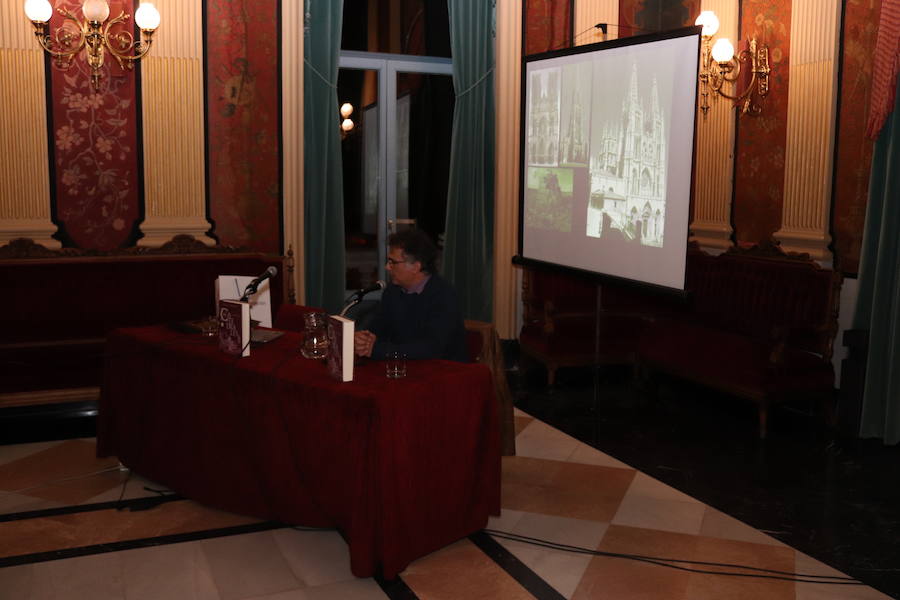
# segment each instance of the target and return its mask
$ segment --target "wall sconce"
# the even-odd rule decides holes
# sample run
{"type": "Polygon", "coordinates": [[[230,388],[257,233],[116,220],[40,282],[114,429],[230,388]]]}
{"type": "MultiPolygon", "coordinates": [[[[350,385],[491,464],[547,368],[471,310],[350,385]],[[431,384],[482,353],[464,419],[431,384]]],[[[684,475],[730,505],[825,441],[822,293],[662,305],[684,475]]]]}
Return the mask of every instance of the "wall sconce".
{"type": "Polygon", "coordinates": [[[24,7],[26,15],[32,23],[37,40],[41,47],[52,56],[57,68],[66,69],[71,65],[73,58],[84,48],[86,52],[86,60],[91,69],[91,81],[95,91],[99,91],[105,55],[107,50],[123,69],[132,70],[134,62],[146,55],[152,43],[152,36],[160,23],[160,15],[152,3],[141,3],[133,18],[140,29],[142,40],[134,41],[132,34],[125,29],[114,32],[109,31],[112,26],[127,20],[131,16],[122,12],[116,17],[108,21],[110,7],[105,0],[84,0],[82,7],[84,20],[79,20],[65,8],[56,9],[67,20],[51,35],[48,31],[53,9],[47,0],[26,0],[24,7]]]}
{"type": "Polygon", "coordinates": [[[342,137],[345,137],[355,126],[354,122],[349,117],[354,110],[352,104],[348,103],[344,103],[340,108],[340,112],[342,119],[341,123],[342,137]]]}
{"type": "Polygon", "coordinates": [[[719,29],[719,21],[713,11],[702,11],[694,23],[702,27],[701,35],[703,44],[699,77],[702,100],[700,106],[705,118],[709,108],[708,96],[711,89],[713,93],[733,101],[736,106],[740,105],[742,114],[757,115],[762,112],[757,99],[767,96],[769,89],[769,64],[768,47],[752,37],[748,43],[748,48],[741,50],[736,57],[734,48],[727,38],[721,38],[712,45],[712,38],[719,29]],[[750,68],[752,76],[745,90],[733,96],[723,91],[722,87],[727,82],[736,82],[739,77],[742,69],[750,68]]]}

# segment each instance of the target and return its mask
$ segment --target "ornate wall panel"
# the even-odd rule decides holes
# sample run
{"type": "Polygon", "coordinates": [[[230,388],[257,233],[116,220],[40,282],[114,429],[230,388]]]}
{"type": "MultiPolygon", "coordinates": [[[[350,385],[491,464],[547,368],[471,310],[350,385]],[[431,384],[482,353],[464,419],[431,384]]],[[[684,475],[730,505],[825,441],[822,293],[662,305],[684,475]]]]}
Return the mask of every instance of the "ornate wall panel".
{"type": "Polygon", "coordinates": [[[209,204],[216,235],[221,243],[274,253],[281,252],[281,159],[280,144],[281,108],[279,96],[281,71],[279,47],[280,17],[277,0],[206,0],[207,42],[207,115],[209,204]]]}
{"type": "MultiPolygon", "coordinates": [[[[708,249],[723,249],[732,245],[731,205],[733,196],[734,150],[736,111],[731,102],[723,98],[710,95],[708,100],[710,107],[705,116],[698,108],[695,160],[694,198],[691,227],[692,239],[708,249]]],[[[716,39],[724,37],[733,41],[738,39],[738,0],[703,0],[701,10],[714,10],[721,23],[716,39]]],[[[733,84],[727,84],[725,92],[733,95],[733,84]]]]}
{"type": "Polygon", "coordinates": [[[137,243],[142,246],[160,246],[178,234],[189,234],[209,245],[216,243],[205,233],[211,228],[206,216],[204,168],[203,91],[202,62],[202,25],[201,2],[197,0],[156,0],[157,8],[164,17],[164,27],[156,37],[152,51],[141,63],[142,83],[144,174],[144,220],[140,227],[144,235],[137,243]]]}
{"type": "MultiPolygon", "coordinates": [[[[121,69],[113,59],[105,62],[99,91],[92,88],[90,70],[83,56],[77,56],[66,71],[51,67],[52,113],[52,174],[55,184],[55,212],[65,244],[85,249],[111,250],[131,244],[140,211],[141,191],[138,182],[140,168],[138,143],[135,74],[121,69]]],[[[111,15],[133,12],[131,2],[111,0],[109,4],[111,15]]],[[[57,0],[55,7],[64,7],[74,14],[80,14],[81,0],[57,0]]],[[[55,13],[50,26],[55,30],[64,20],[55,13]]]]}
{"type": "Polygon", "coordinates": [[[791,0],[742,0],[741,15],[741,40],[754,36],[768,44],[770,53],[770,92],[762,103],[762,114],[755,117],[741,117],[738,125],[736,149],[735,195],[733,205],[733,222],[738,243],[751,244],[769,239],[780,226],[785,176],[785,157],[790,67],[791,0]]]}
{"type": "Polygon", "coordinates": [[[836,261],[845,274],[855,274],[858,269],[866,210],[873,144],[865,135],[872,80],[872,64],[881,0],[848,0],[845,5],[843,32],[842,78],[840,88],[839,128],[837,142],[836,172],[833,197],[832,228],[836,261]]]}
{"type": "Polygon", "coordinates": [[[535,54],[570,47],[572,29],[571,0],[524,0],[524,10],[525,28],[523,46],[525,55],[535,54]]]}
{"type": "Polygon", "coordinates": [[[669,30],[692,25],[700,10],[700,0],[619,0],[619,26],[618,37],[623,37],[669,30]]]}
{"type": "Polygon", "coordinates": [[[792,0],[793,17],[791,31],[792,61],[788,113],[784,197],[781,229],[775,235],[787,251],[808,252],[814,259],[831,261],[829,225],[837,92],[837,53],[839,33],[840,0],[792,0]]]}

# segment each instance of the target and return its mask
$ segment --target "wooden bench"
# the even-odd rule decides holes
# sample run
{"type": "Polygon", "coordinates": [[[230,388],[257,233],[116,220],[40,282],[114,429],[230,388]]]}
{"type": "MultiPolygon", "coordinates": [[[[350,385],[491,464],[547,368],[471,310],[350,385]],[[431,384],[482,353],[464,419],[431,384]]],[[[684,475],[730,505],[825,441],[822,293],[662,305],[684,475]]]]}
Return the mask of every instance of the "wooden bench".
{"type": "Polygon", "coordinates": [[[684,309],[654,319],[644,330],[638,343],[636,359],[640,369],[662,372],[753,401],[758,405],[760,437],[766,437],[768,410],[771,405],[790,400],[808,398],[821,401],[830,415],[834,397],[834,370],[831,362],[833,341],[836,335],[841,276],[838,271],[821,267],[806,255],[787,254],[773,244],[746,249],[734,248],[718,256],[709,255],[695,247],[689,250],[686,286],[688,298],[684,309]]]}
{"type": "Polygon", "coordinates": [[[132,248],[118,252],[88,252],[72,249],[50,250],[22,238],[0,248],[0,315],[0,407],[95,399],[100,382],[106,333],[115,328],[194,320],[214,313],[214,281],[220,274],[257,275],[273,264],[280,271],[270,284],[273,314],[289,295],[284,276],[285,258],[230,248],[210,248],[188,236],[180,236],[159,249],[132,248]]]}

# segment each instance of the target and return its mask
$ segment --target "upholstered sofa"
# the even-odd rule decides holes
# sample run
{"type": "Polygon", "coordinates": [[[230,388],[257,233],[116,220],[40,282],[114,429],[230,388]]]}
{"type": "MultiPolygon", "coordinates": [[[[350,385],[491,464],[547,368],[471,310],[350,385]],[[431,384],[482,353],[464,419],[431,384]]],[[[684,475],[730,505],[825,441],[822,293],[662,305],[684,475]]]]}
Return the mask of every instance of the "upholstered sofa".
{"type": "Polygon", "coordinates": [[[686,283],[687,301],[681,309],[655,318],[643,331],[637,346],[636,362],[643,372],[662,372],[753,401],[758,407],[760,437],[766,437],[768,409],[771,405],[789,400],[807,398],[821,402],[829,416],[834,402],[834,373],[831,361],[833,343],[837,330],[838,305],[841,276],[838,271],[821,267],[806,255],[788,254],[771,244],[747,249],[735,248],[715,257],[694,247],[689,250],[686,283]]]}
{"type": "Polygon", "coordinates": [[[280,271],[271,283],[272,309],[276,312],[288,293],[283,279],[284,257],[224,248],[209,248],[187,236],[180,236],[162,248],[152,249],[136,248],[117,253],[86,252],[69,249],[49,250],[22,238],[0,248],[0,313],[3,319],[0,340],[0,406],[95,397],[101,374],[105,337],[110,330],[118,327],[187,321],[214,314],[214,280],[221,274],[257,275],[273,264],[280,271]]]}

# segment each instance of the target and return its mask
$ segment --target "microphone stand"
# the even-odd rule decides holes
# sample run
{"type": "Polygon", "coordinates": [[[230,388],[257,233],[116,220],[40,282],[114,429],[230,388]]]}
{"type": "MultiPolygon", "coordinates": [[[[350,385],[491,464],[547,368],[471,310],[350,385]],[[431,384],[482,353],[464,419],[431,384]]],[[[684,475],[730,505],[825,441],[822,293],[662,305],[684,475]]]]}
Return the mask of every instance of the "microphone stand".
{"type": "Polygon", "coordinates": [[[349,309],[350,309],[357,305],[362,301],[363,295],[358,293],[355,293],[353,298],[346,304],[339,314],[339,316],[344,317],[349,309]]]}

